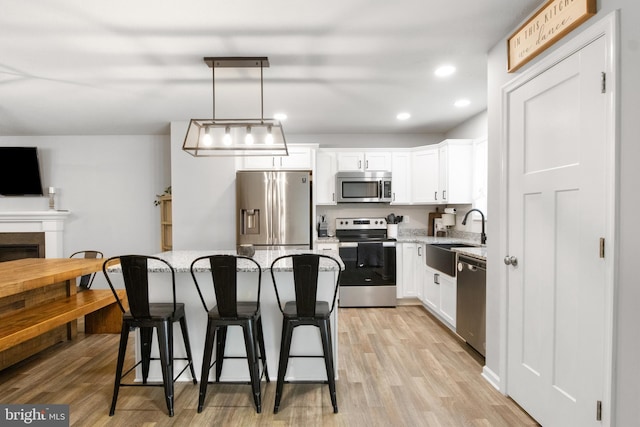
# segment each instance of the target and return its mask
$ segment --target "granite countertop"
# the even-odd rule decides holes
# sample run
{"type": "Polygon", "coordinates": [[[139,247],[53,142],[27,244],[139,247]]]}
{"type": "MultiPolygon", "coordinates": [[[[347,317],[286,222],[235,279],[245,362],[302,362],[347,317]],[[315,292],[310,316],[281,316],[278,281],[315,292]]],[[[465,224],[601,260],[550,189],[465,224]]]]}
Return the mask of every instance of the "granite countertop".
{"type": "Polygon", "coordinates": [[[452,248],[452,250],[461,254],[486,261],[487,255],[487,249],[485,245],[481,247],[468,247],[452,248]]]}
{"type": "Polygon", "coordinates": [[[333,236],[329,237],[318,237],[316,240],[317,243],[339,243],[339,241],[337,237],[333,236]]]}
{"type": "Polygon", "coordinates": [[[452,237],[421,236],[420,235],[406,236],[400,235],[397,239],[397,243],[423,243],[427,244],[450,243],[457,243],[464,244],[479,245],[479,243],[471,240],[467,239],[452,237]]]}
{"type": "MultiPolygon", "coordinates": [[[[185,250],[183,251],[170,251],[153,255],[166,261],[173,266],[177,273],[186,273],[190,272],[191,263],[197,258],[210,255],[236,255],[236,250],[227,250],[193,251],[185,250]]],[[[262,271],[267,271],[270,267],[273,260],[280,256],[293,254],[314,253],[331,256],[339,262],[341,270],[344,270],[344,265],[337,251],[317,250],[266,249],[256,250],[252,259],[256,261],[262,271]]],[[[257,271],[257,267],[249,261],[239,259],[238,266],[238,272],[252,272],[257,271]]],[[[148,266],[149,272],[170,272],[165,264],[157,261],[151,260],[148,266]]],[[[336,264],[328,260],[321,259],[319,267],[320,271],[337,271],[336,264]]],[[[206,261],[204,259],[200,267],[200,263],[196,264],[195,272],[210,271],[209,267],[205,265],[206,261]]],[[[289,262],[282,262],[281,267],[277,268],[276,271],[291,271],[291,263],[289,259],[289,262]]],[[[120,270],[119,264],[109,268],[109,271],[116,272],[120,270]]]]}

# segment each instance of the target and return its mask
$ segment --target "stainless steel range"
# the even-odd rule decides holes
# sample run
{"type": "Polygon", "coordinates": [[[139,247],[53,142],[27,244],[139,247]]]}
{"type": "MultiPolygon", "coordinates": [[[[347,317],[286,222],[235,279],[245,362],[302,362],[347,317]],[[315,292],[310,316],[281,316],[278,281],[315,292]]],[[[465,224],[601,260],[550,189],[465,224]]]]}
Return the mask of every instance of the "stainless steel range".
{"type": "Polygon", "coordinates": [[[339,307],[396,307],[396,239],[388,239],[386,222],[385,218],[336,218],[336,236],[339,241],[339,253],[345,265],[345,269],[341,276],[339,307]]]}

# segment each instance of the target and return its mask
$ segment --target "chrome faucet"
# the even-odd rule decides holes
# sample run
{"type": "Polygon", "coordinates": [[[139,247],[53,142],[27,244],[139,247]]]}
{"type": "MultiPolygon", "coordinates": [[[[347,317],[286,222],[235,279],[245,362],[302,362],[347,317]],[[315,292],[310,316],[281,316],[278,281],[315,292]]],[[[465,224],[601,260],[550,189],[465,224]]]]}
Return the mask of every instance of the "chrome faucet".
{"type": "Polygon", "coordinates": [[[466,225],[467,218],[471,212],[475,211],[479,213],[481,215],[482,219],[481,240],[481,244],[486,244],[486,240],[487,238],[485,232],[485,218],[483,213],[479,209],[473,208],[466,213],[462,222],[462,225],[466,225]]]}

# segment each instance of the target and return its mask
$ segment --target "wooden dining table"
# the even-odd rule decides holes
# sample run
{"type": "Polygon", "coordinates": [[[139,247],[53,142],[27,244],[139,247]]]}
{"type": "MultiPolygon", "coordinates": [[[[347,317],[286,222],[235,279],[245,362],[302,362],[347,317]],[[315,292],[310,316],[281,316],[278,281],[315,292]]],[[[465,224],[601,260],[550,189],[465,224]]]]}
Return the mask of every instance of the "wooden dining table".
{"type": "MultiPolygon", "coordinates": [[[[76,292],[75,281],[77,277],[101,271],[104,260],[100,259],[65,258],[27,258],[12,261],[0,262],[0,299],[53,285],[58,284],[63,284],[68,296],[76,292]]],[[[3,306],[0,300],[0,315],[3,315],[3,306]]]]}
{"type": "Polygon", "coordinates": [[[34,258],[0,262],[0,344],[0,370],[55,344],[76,337],[78,325],[77,319],[85,316],[85,331],[100,333],[121,331],[121,312],[111,291],[107,289],[77,292],[77,277],[101,271],[104,259],[64,258],[60,259],[34,258]],[[98,316],[94,321],[89,321],[90,314],[98,316]]]}

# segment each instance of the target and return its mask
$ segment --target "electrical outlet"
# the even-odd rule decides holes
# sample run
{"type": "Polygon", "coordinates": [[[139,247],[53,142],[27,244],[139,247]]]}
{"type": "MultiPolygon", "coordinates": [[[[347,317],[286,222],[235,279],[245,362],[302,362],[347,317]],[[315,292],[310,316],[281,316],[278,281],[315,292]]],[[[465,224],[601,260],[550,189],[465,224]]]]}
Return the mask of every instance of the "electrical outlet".
{"type": "Polygon", "coordinates": [[[410,223],[410,217],[408,215],[404,215],[403,217],[403,221],[402,222],[407,224],[410,223]]]}

